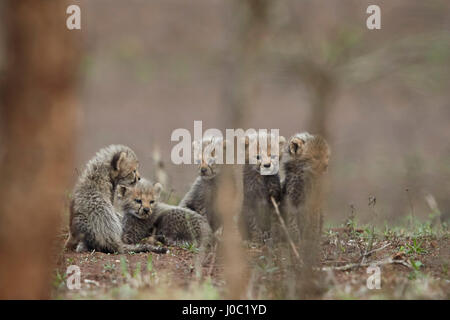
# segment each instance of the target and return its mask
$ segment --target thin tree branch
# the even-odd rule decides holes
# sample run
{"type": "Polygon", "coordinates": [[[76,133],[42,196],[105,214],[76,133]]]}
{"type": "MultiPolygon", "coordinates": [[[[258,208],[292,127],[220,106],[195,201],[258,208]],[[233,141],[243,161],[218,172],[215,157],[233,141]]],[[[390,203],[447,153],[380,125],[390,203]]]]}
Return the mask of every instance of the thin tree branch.
{"type": "Polygon", "coordinates": [[[284,232],[286,236],[294,254],[300,263],[301,261],[300,256],[291,238],[288,230],[285,224],[284,220],[281,215],[277,204],[274,198],[272,197],[271,196],[271,201],[274,207],[278,218],[284,232]]]}

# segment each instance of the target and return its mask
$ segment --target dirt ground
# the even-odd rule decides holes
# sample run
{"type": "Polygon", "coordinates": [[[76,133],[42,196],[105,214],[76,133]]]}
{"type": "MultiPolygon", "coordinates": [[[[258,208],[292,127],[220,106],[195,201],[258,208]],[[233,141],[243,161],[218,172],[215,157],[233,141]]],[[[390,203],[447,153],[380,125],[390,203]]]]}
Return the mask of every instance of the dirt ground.
{"type": "MultiPolygon", "coordinates": [[[[370,237],[366,230],[343,227],[328,229],[324,234],[321,241],[321,266],[318,278],[322,279],[323,291],[315,298],[324,299],[450,299],[450,279],[448,269],[450,258],[450,239],[449,234],[419,236],[403,235],[398,232],[387,232],[370,237]],[[367,270],[370,265],[378,266],[380,271],[380,289],[370,290],[367,285],[368,278],[373,274],[367,270]]],[[[55,271],[53,297],[57,299],[219,299],[224,297],[226,286],[223,274],[224,266],[219,256],[211,253],[205,258],[206,264],[199,263],[199,255],[194,248],[179,248],[171,247],[168,254],[143,253],[135,254],[106,254],[98,252],[85,253],[63,252],[58,257],[57,267],[55,271]],[[81,289],[68,290],[67,285],[71,272],[66,276],[66,271],[69,265],[79,266],[81,273],[81,289]]],[[[251,248],[245,247],[250,266],[255,266],[256,276],[251,279],[261,287],[268,281],[281,277],[280,269],[267,262],[267,248],[251,248]]],[[[260,288],[254,292],[242,298],[279,298],[273,289],[270,293],[260,288]]]]}

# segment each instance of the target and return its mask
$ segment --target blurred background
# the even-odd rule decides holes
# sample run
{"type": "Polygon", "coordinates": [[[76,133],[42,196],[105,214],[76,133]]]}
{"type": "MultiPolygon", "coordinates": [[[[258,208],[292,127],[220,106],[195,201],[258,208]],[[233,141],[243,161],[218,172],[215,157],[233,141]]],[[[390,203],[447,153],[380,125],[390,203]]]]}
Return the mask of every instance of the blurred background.
{"type": "Polygon", "coordinates": [[[85,163],[101,148],[114,142],[131,146],[140,158],[142,176],[155,179],[155,152],[159,153],[174,198],[183,196],[197,174],[194,165],[174,166],[170,160],[172,130],[179,128],[193,129],[194,120],[203,120],[203,130],[210,128],[277,128],[287,137],[304,130],[324,135],[332,148],[325,216],[328,223],[340,222],[353,212],[361,223],[400,224],[409,214],[421,218],[440,211],[445,221],[450,215],[450,35],[450,2],[446,0],[398,0],[394,1],[326,0],[199,0],[191,2],[180,0],[80,0],[66,1],[0,0],[0,49],[1,113],[0,156],[0,261],[14,261],[0,264],[0,297],[47,297],[44,288],[50,279],[48,256],[42,255],[37,239],[52,243],[61,209],[60,200],[67,197],[85,163]],[[66,7],[75,3],[81,7],[81,30],[66,30],[66,7]],[[367,30],[367,7],[373,4],[381,6],[381,30],[367,30]],[[11,271],[19,274],[23,286],[11,281],[11,271]],[[34,293],[27,281],[42,278],[34,293]],[[376,210],[368,206],[369,197],[376,197],[376,210]],[[23,264],[24,258],[34,262],[23,264]]]}
{"type": "MultiPolygon", "coordinates": [[[[193,130],[193,120],[203,120],[203,129],[214,128],[225,129],[236,123],[245,128],[279,128],[282,135],[288,137],[296,132],[307,130],[325,135],[332,147],[329,193],[326,215],[329,221],[339,221],[349,214],[352,203],[361,221],[369,221],[368,196],[376,196],[380,223],[399,219],[412,211],[418,216],[430,213],[424,195],[432,194],[444,216],[450,209],[450,126],[450,3],[445,0],[422,1],[418,0],[376,1],[345,0],[339,1],[200,0],[188,3],[181,0],[95,0],[76,1],[81,8],[82,28],[79,33],[81,44],[77,91],[79,109],[77,114],[78,132],[73,143],[76,147],[73,183],[85,163],[100,148],[111,143],[124,143],[135,149],[141,161],[141,172],[145,176],[154,178],[153,152],[159,149],[175,195],[183,196],[196,175],[195,166],[174,166],[170,160],[170,151],[175,144],[170,141],[171,132],[178,127],[193,130]],[[381,30],[367,30],[367,8],[371,3],[381,6],[381,30]]],[[[3,55],[0,49],[0,65],[4,67],[3,55]]]]}
{"type": "Polygon", "coordinates": [[[201,0],[189,3],[179,0],[129,1],[99,0],[95,1],[79,1],[82,12],[83,55],[80,68],[79,95],[81,109],[76,161],[78,170],[100,148],[110,143],[124,143],[134,148],[141,160],[141,170],[144,176],[153,177],[152,159],[155,148],[159,148],[175,194],[182,196],[196,175],[195,166],[175,166],[170,163],[171,133],[176,128],[193,129],[193,120],[203,120],[203,128],[229,128],[229,123],[238,123],[244,128],[277,128],[287,137],[297,132],[307,130],[325,135],[332,146],[329,194],[326,216],[331,221],[338,221],[349,214],[352,203],[361,221],[369,222],[368,196],[377,197],[378,223],[394,222],[412,211],[418,216],[426,216],[430,211],[425,200],[425,194],[433,194],[443,214],[450,210],[450,126],[450,3],[445,0],[422,1],[418,0],[376,1],[347,0],[343,1],[237,1],[201,0]],[[381,6],[381,30],[368,30],[366,26],[367,8],[371,3],[381,6]]]}

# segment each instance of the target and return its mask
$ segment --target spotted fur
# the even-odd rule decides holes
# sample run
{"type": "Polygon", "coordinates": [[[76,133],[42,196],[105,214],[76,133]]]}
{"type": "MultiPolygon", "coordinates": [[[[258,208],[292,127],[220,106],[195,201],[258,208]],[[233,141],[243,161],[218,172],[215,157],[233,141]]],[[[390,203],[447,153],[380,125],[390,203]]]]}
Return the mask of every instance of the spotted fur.
{"type": "Polygon", "coordinates": [[[283,200],[282,209],[286,218],[291,234],[294,239],[299,239],[307,226],[313,228],[312,233],[320,234],[322,227],[322,214],[320,210],[309,210],[307,207],[308,198],[310,198],[315,186],[319,183],[322,176],[326,171],[328,166],[330,151],[328,144],[322,137],[305,132],[296,134],[290,138],[286,147],[285,152],[283,167],[285,174],[285,179],[282,184],[283,196],[283,200]],[[313,211],[309,218],[307,216],[308,211],[313,211]]]}
{"type": "Polygon", "coordinates": [[[153,236],[158,240],[169,245],[178,245],[184,242],[192,243],[199,247],[206,247],[212,242],[212,231],[205,217],[189,209],[170,205],[159,202],[159,197],[163,187],[158,182],[154,185],[143,179],[133,188],[123,188],[123,196],[118,198],[119,206],[121,206],[124,214],[122,240],[127,243],[137,243],[146,237],[153,236]]]}
{"type": "Polygon", "coordinates": [[[238,223],[240,227],[243,238],[249,240],[261,243],[273,237],[278,237],[278,221],[275,210],[271,201],[272,196],[278,204],[281,202],[281,188],[280,179],[278,171],[279,162],[281,158],[282,150],[285,140],[281,135],[279,138],[279,151],[278,155],[272,153],[272,149],[270,136],[265,136],[268,140],[266,153],[260,146],[258,140],[256,140],[256,152],[254,164],[250,164],[250,154],[249,150],[254,136],[248,136],[246,139],[246,163],[243,168],[243,201],[242,208],[238,223]],[[261,174],[263,170],[268,170],[275,174],[265,175],[261,174]]]}
{"type": "Polygon", "coordinates": [[[111,253],[116,252],[121,253],[129,251],[139,252],[152,250],[155,248],[144,245],[128,245],[122,242],[120,237],[122,229],[121,220],[113,205],[115,190],[118,185],[133,185],[139,180],[138,165],[138,160],[134,152],[128,147],[121,145],[111,145],[102,149],[88,162],[73,191],[73,196],[70,207],[70,235],[66,244],[66,248],[80,252],[91,250],[111,253]]]}
{"type": "MultiPolygon", "coordinates": [[[[218,195],[218,182],[220,174],[220,170],[221,164],[217,164],[217,158],[221,155],[216,155],[214,147],[218,145],[219,147],[223,140],[223,150],[222,157],[225,158],[226,146],[227,142],[228,141],[216,138],[211,138],[202,140],[202,149],[208,151],[200,153],[194,152],[194,158],[195,162],[198,166],[198,171],[199,175],[194,182],[189,190],[180,202],[179,206],[192,210],[207,218],[209,224],[212,230],[215,231],[223,224],[220,216],[215,209],[215,201],[218,195]]],[[[195,147],[200,143],[196,140],[193,145],[195,147]]]]}

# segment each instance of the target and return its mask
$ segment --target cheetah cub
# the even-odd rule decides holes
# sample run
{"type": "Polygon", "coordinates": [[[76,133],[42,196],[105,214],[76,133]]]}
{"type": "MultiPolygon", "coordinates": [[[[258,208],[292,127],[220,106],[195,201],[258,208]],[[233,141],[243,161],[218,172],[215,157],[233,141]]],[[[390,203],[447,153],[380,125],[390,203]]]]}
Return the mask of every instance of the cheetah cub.
{"type": "Polygon", "coordinates": [[[324,173],[327,171],[330,153],[329,147],[326,141],[322,137],[305,132],[296,134],[289,139],[285,151],[285,160],[283,164],[285,175],[285,179],[282,184],[283,196],[283,208],[293,238],[298,239],[303,236],[307,230],[314,234],[319,235],[322,229],[323,219],[320,208],[321,179],[324,173]]]}
{"type": "Polygon", "coordinates": [[[188,192],[180,202],[179,206],[192,210],[207,218],[211,228],[215,232],[222,224],[221,218],[215,209],[215,201],[218,196],[218,184],[221,164],[217,163],[220,157],[225,158],[226,147],[227,141],[216,137],[204,138],[201,142],[197,141],[193,141],[194,153],[194,161],[198,166],[199,175],[196,179],[188,192]],[[198,152],[197,148],[200,143],[202,144],[202,152],[198,152]]]}
{"type": "Polygon", "coordinates": [[[282,152],[281,151],[285,142],[285,138],[281,136],[278,137],[278,146],[271,146],[273,136],[270,134],[265,134],[262,138],[257,135],[253,135],[245,137],[245,151],[246,163],[243,168],[243,201],[242,208],[238,223],[244,239],[253,241],[259,243],[263,243],[269,239],[278,237],[278,220],[271,199],[272,196],[278,204],[280,203],[282,194],[281,189],[280,179],[278,171],[282,152]],[[266,139],[267,143],[267,148],[263,148],[260,144],[260,139],[266,139]],[[254,151],[255,154],[250,155],[250,150],[254,151]],[[278,152],[274,152],[278,148],[278,152]],[[250,157],[254,157],[253,161],[250,157]]]}
{"type": "Polygon", "coordinates": [[[162,253],[166,250],[148,245],[129,245],[122,242],[120,238],[122,227],[121,220],[113,205],[115,191],[118,185],[132,186],[139,180],[138,165],[138,160],[135,153],[128,147],[121,145],[111,145],[100,150],[87,164],[74,189],[70,209],[70,234],[66,244],[66,248],[80,252],[94,250],[108,253],[134,251],[132,252],[153,251],[162,253]]]}
{"type": "Polygon", "coordinates": [[[193,243],[199,248],[205,248],[212,242],[212,232],[206,218],[193,211],[188,209],[159,202],[159,198],[163,188],[161,184],[157,183],[153,185],[147,180],[141,179],[134,188],[121,186],[119,190],[119,195],[117,198],[118,205],[122,210],[123,214],[123,218],[122,222],[123,226],[122,239],[125,243],[137,243],[146,237],[153,236],[159,241],[168,245],[179,245],[185,242],[193,243]]]}

